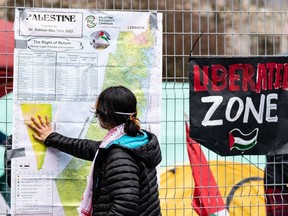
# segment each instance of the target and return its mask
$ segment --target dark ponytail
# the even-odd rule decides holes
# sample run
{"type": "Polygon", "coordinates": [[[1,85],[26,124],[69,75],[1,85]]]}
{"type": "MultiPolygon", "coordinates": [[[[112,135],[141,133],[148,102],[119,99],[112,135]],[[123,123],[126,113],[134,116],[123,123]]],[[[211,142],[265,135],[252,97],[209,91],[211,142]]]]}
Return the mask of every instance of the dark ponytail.
{"type": "Polygon", "coordinates": [[[129,118],[127,120],[124,126],[124,130],[127,135],[132,136],[137,136],[138,133],[142,133],[140,131],[140,121],[136,116],[137,113],[132,113],[134,114],[131,114],[129,118]]]}
{"type": "Polygon", "coordinates": [[[114,86],[106,89],[99,95],[96,105],[96,111],[102,124],[107,128],[112,128],[121,124],[124,124],[124,130],[127,135],[132,136],[137,136],[138,134],[142,134],[140,130],[140,121],[137,117],[137,100],[134,94],[130,90],[125,87],[121,86],[114,86]]]}

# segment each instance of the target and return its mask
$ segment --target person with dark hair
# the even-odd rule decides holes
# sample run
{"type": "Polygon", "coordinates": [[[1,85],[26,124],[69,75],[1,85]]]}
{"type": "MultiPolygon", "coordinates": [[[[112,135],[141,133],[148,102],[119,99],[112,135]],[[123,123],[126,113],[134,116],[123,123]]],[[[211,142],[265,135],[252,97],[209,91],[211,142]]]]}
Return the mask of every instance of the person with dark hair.
{"type": "Polygon", "coordinates": [[[87,179],[87,185],[78,210],[79,215],[89,216],[124,215],[156,216],[161,215],[157,177],[157,171],[156,167],[162,160],[160,148],[157,137],[152,133],[141,129],[139,120],[137,117],[137,101],[135,95],[128,89],[122,86],[114,86],[106,89],[100,94],[95,104],[95,115],[99,120],[100,126],[109,131],[101,142],[84,139],[69,138],[53,131],[49,118],[40,116],[38,118],[32,117],[28,125],[35,131],[34,138],[44,143],[46,146],[55,148],[79,158],[93,161],[90,174],[87,179]]]}
{"type": "Polygon", "coordinates": [[[267,155],[266,158],[267,161],[264,173],[264,186],[265,192],[266,214],[268,216],[288,216],[288,154],[284,155],[267,155]]]}

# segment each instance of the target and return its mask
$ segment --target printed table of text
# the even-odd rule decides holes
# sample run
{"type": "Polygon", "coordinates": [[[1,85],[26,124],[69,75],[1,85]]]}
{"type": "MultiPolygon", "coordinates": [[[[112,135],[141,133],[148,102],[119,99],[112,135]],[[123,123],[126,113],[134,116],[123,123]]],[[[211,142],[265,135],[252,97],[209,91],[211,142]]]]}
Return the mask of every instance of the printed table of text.
{"type": "Polygon", "coordinates": [[[97,88],[97,64],[98,56],[94,53],[77,53],[69,52],[71,53],[59,52],[41,52],[19,51],[18,56],[18,79],[17,100],[35,101],[94,101],[96,96],[97,88]]]}

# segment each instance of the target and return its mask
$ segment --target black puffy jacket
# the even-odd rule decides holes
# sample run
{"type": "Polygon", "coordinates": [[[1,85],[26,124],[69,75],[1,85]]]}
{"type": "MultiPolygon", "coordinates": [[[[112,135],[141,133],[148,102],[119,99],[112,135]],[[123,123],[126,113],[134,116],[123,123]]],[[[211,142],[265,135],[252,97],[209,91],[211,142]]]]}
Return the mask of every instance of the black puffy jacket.
{"type": "Polygon", "coordinates": [[[121,145],[113,144],[108,149],[99,148],[100,142],[90,141],[92,140],[69,138],[54,132],[47,137],[44,144],[50,146],[79,158],[92,161],[98,148],[99,150],[94,168],[93,206],[93,216],[117,215],[134,216],[156,216],[161,215],[156,167],[162,160],[160,148],[157,137],[153,134],[145,131],[148,135],[149,143],[136,148],[129,148],[121,145]]]}

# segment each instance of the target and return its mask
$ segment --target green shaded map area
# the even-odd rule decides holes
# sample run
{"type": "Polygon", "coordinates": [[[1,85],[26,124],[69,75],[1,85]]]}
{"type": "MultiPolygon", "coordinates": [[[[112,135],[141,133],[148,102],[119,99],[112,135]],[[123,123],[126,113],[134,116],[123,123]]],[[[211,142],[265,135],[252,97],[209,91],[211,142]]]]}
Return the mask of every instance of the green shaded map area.
{"type": "Polygon", "coordinates": [[[122,85],[130,89],[135,95],[137,99],[138,103],[138,116],[142,116],[142,111],[147,105],[147,99],[144,94],[142,86],[142,82],[146,79],[147,85],[149,81],[148,78],[149,70],[152,65],[155,58],[149,58],[149,52],[153,52],[153,47],[155,39],[151,32],[149,28],[149,29],[141,34],[136,34],[132,32],[119,32],[119,35],[116,52],[114,54],[110,54],[108,62],[106,69],[105,77],[103,85],[103,90],[111,86],[118,85],[122,85]]]}
{"type": "MultiPolygon", "coordinates": [[[[63,171],[57,176],[55,180],[60,199],[66,216],[71,216],[78,215],[77,211],[77,207],[79,206],[81,199],[86,187],[87,181],[87,177],[90,172],[91,162],[83,160],[73,157],[69,163],[63,171]]],[[[107,132],[106,130],[100,128],[97,123],[94,121],[90,124],[85,138],[93,140],[100,140],[104,137],[107,132]]]]}
{"type": "MultiPolygon", "coordinates": [[[[24,120],[26,121],[30,121],[30,118],[33,116],[37,118],[38,115],[45,116],[45,115],[49,117],[49,119],[52,119],[52,108],[51,104],[20,104],[24,120]]],[[[32,134],[34,133],[31,128],[27,126],[27,128],[29,136],[36,159],[37,167],[38,170],[42,169],[44,162],[44,161],[46,154],[46,146],[40,142],[35,139],[34,138],[32,134]]]]}
{"type": "Polygon", "coordinates": [[[63,171],[57,176],[55,180],[62,205],[66,216],[71,216],[78,215],[77,211],[77,207],[79,206],[81,199],[86,187],[87,181],[87,177],[90,171],[91,163],[92,162],[79,159],[73,157],[69,163],[63,171]]]}

